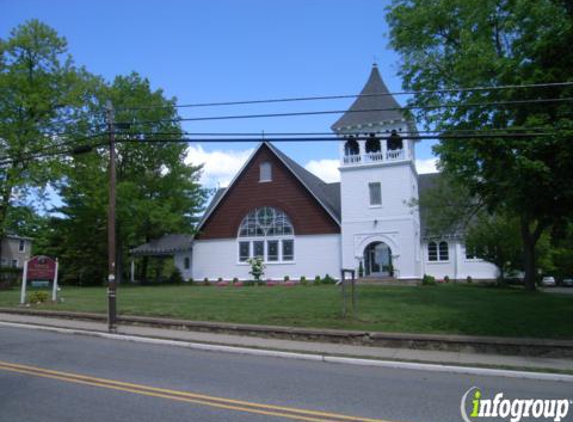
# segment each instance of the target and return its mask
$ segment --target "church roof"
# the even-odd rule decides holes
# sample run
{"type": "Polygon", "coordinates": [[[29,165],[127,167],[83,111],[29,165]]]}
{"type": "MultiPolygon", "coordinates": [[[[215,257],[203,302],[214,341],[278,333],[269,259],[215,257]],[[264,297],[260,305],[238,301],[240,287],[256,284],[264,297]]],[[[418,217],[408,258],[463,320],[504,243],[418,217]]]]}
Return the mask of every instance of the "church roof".
{"type": "Polygon", "coordinates": [[[213,198],[208,205],[202,218],[198,225],[197,230],[201,228],[233,184],[256,154],[256,153],[263,145],[267,146],[314,197],[333,219],[339,225],[341,221],[340,183],[327,183],[313,174],[297,163],[269,142],[264,141],[260,145],[227,188],[221,188],[217,190],[213,198]]]}
{"type": "Polygon", "coordinates": [[[301,181],[307,188],[330,212],[340,224],[341,218],[340,191],[340,183],[327,183],[307,170],[271,144],[269,144],[270,147],[285,164],[301,181]]]}
{"type": "Polygon", "coordinates": [[[152,240],[131,250],[130,253],[137,256],[149,256],[170,255],[178,251],[183,251],[191,249],[193,238],[191,235],[177,234],[166,234],[160,238],[152,240]]]}
{"type": "Polygon", "coordinates": [[[376,124],[380,124],[378,123],[405,119],[399,109],[400,106],[389,92],[381,77],[377,66],[374,64],[368,80],[359,95],[349,109],[330,127],[334,131],[340,131],[361,125],[376,124]]]}

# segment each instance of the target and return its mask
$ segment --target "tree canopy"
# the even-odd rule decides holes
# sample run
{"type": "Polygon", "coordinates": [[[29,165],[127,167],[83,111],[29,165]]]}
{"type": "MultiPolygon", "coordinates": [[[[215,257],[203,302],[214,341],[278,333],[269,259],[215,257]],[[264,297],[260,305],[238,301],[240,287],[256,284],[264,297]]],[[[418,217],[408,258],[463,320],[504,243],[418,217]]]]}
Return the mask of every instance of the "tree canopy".
{"type": "Polygon", "coordinates": [[[516,216],[519,220],[524,260],[526,287],[533,289],[536,270],[535,245],[545,231],[565,225],[573,208],[573,173],[569,170],[573,155],[571,105],[573,90],[570,86],[547,86],[542,88],[482,90],[458,90],[471,87],[499,88],[505,86],[563,82],[572,80],[573,56],[573,9],[570,2],[555,0],[435,0],[395,0],[390,7],[387,17],[390,28],[391,44],[400,54],[402,59],[400,74],[407,89],[421,91],[410,102],[425,106],[456,105],[448,108],[428,108],[417,111],[416,117],[428,127],[453,135],[459,130],[477,130],[475,139],[442,139],[435,148],[442,171],[468,189],[468,193],[491,211],[516,216]],[[511,137],[487,139],[479,138],[479,133],[497,133],[512,133],[511,137]],[[540,136],[526,137],[518,134],[536,134],[540,136]],[[474,106],[486,103],[492,105],[474,106]]]}
{"type": "Polygon", "coordinates": [[[187,148],[185,144],[165,142],[147,143],[146,139],[160,133],[163,140],[180,138],[183,132],[178,124],[174,98],[166,98],[161,89],[152,89],[149,81],[135,72],[108,82],[75,65],[67,50],[66,40],[45,24],[32,20],[14,29],[9,39],[0,41],[0,191],[0,237],[7,231],[34,236],[41,252],[59,255],[65,277],[91,284],[102,282],[106,269],[109,148],[105,107],[109,100],[115,108],[115,121],[125,123],[117,126],[117,214],[118,264],[119,268],[129,248],[170,232],[193,233],[195,221],[205,202],[206,192],[199,184],[201,167],[185,163],[187,148]],[[53,186],[63,203],[52,210],[52,215],[39,215],[35,208],[40,202],[53,203],[54,198],[44,194],[47,185],[53,186]],[[74,156],[73,151],[88,153],[74,156]]]}

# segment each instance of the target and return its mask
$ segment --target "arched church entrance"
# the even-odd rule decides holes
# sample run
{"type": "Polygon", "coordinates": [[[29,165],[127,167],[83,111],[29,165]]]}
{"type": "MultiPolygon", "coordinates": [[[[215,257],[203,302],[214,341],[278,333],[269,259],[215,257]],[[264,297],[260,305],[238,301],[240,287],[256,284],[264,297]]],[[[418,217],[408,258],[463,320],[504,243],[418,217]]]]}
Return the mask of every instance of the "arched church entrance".
{"type": "Polygon", "coordinates": [[[390,247],[385,242],[372,242],[364,249],[364,266],[365,276],[370,277],[386,277],[393,276],[392,260],[390,247]]]}

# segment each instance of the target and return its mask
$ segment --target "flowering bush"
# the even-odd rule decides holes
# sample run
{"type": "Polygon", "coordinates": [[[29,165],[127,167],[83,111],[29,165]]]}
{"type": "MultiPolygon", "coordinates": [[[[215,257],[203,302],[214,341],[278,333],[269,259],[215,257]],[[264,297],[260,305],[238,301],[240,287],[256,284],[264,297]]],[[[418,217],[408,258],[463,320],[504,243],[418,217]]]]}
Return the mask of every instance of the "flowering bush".
{"type": "Polygon", "coordinates": [[[253,277],[256,282],[260,282],[261,278],[264,274],[264,270],[266,267],[263,263],[262,259],[258,257],[253,257],[255,258],[252,258],[247,261],[251,266],[251,271],[249,272],[253,277]]]}

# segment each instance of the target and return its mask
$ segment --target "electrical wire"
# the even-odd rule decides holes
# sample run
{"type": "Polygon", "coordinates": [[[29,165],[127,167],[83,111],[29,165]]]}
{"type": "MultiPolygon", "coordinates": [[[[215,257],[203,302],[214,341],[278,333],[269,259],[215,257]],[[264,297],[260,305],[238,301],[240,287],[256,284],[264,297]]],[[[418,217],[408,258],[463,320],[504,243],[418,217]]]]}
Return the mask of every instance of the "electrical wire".
{"type": "Polygon", "coordinates": [[[371,94],[349,94],[321,96],[291,97],[270,99],[250,100],[199,103],[178,105],[156,106],[119,107],[115,110],[138,110],[164,108],[193,108],[260,104],[288,102],[314,101],[335,100],[362,97],[377,97],[390,96],[413,95],[420,95],[436,93],[480,91],[490,91],[516,89],[529,89],[542,88],[563,87],[572,86],[573,82],[557,82],[555,83],[532,84],[514,85],[505,85],[494,87],[445,88],[433,90],[405,91],[371,94]]]}
{"type": "Polygon", "coordinates": [[[235,115],[213,116],[185,118],[147,120],[139,120],[120,122],[115,124],[144,124],[167,123],[174,123],[186,121],[207,121],[220,120],[243,119],[271,118],[284,117],[294,117],[320,115],[351,113],[380,112],[389,111],[426,110],[432,110],[444,108],[466,108],[479,107],[506,106],[569,102],[573,101],[573,97],[567,97],[565,98],[537,99],[533,100],[521,100],[478,103],[454,104],[448,104],[425,106],[413,106],[365,109],[355,110],[336,110],[295,112],[235,115]]]}

